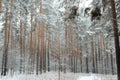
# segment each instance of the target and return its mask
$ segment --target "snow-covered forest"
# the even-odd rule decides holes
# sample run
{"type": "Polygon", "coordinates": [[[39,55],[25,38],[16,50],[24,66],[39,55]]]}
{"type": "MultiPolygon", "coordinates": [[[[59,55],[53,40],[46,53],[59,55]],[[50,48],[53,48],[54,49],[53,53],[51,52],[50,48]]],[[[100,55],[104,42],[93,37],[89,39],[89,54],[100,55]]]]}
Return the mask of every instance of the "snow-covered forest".
{"type": "Polygon", "coordinates": [[[119,43],[120,29],[119,31],[120,25],[120,0],[0,0],[0,71],[1,75],[0,76],[0,80],[120,80],[120,50],[119,43]]]}

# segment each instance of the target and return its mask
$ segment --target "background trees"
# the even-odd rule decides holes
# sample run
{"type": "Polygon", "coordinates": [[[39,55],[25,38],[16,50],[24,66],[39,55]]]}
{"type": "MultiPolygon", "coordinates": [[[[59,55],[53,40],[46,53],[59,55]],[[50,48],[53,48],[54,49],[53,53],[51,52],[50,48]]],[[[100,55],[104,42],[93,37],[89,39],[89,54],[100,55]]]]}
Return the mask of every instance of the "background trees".
{"type": "MultiPolygon", "coordinates": [[[[39,74],[44,72],[53,70],[55,71],[59,70],[59,75],[61,71],[66,72],[70,71],[75,73],[80,72],[84,72],[89,73],[87,72],[110,74],[116,74],[117,70],[116,65],[115,51],[113,37],[113,31],[111,27],[110,21],[112,18],[113,22],[116,20],[115,15],[113,17],[115,18],[113,18],[109,15],[108,15],[110,11],[109,4],[100,2],[96,0],[96,2],[88,1],[87,3],[87,0],[83,1],[79,1],[75,0],[74,1],[64,0],[23,0],[13,0],[9,1],[5,0],[2,3],[1,22],[1,24],[5,24],[0,27],[0,35],[1,43],[5,42],[3,43],[5,44],[1,44],[1,52],[3,56],[1,67],[1,73],[2,75],[6,75],[8,71],[24,73],[30,73],[30,74],[34,73],[39,74]],[[101,14],[101,19],[99,20],[93,19],[95,20],[91,21],[91,16],[84,16],[84,12],[85,8],[89,7],[91,12],[91,10],[97,6],[95,5],[100,6],[101,14]],[[74,7],[70,4],[73,4],[78,7],[77,13],[78,15],[66,20],[65,19],[69,17],[71,13],[71,8],[73,8],[74,7]],[[101,5],[105,5],[106,4],[106,6],[101,6],[101,5]]],[[[120,6],[118,1],[116,0],[116,4],[117,18],[119,21],[119,10],[118,10],[120,6]]],[[[117,45],[119,41],[117,36],[117,45]]],[[[118,37],[118,33],[114,33],[117,34],[118,37]]],[[[117,49],[119,49],[118,46],[117,49]]]]}

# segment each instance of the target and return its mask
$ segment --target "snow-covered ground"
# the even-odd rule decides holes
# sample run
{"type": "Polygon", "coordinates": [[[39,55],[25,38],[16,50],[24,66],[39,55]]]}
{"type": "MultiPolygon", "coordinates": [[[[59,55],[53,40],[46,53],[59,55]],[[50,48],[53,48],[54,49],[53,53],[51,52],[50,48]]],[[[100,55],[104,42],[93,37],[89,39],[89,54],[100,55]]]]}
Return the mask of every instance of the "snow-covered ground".
{"type": "MultiPolygon", "coordinates": [[[[117,80],[116,76],[117,77],[116,75],[112,76],[114,75],[106,75],[92,74],[77,73],[73,74],[75,73],[60,73],[60,80],[117,80]]],[[[27,74],[21,75],[17,75],[11,76],[9,75],[4,77],[0,77],[0,80],[59,80],[58,73],[59,72],[46,72],[48,73],[44,73],[40,75],[33,75],[35,74],[31,75],[25,75],[27,74]]]]}

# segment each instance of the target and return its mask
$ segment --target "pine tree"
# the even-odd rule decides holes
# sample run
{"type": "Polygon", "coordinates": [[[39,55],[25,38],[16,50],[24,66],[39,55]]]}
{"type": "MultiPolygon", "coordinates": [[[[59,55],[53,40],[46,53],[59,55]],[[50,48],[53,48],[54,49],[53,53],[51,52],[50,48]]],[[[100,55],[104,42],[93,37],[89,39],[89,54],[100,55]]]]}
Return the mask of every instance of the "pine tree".
{"type": "Polygon", "coordinates": [[[5,25],[4,38],[4,47],[3,51],[2,64],[2,68],[1,75],[5,76],[7,74],[8,70],[7,66],[8,60],[8,43],[9,45],[8,40],[8,19],[7,14],[8,16],[8,11],[7,9],[5,16],[6,17],[5,21],[5,25]]]}
{"type": "Polygon", "coordinates": [[[110,0],[111,4],[111,7],[112,11],[111,9],[112,13],[112,20],[114,32],[114,36],[115,48],[116,55],[117,67],[117,72],[118,80],[120,80],[120,52],[119,48],[120,50],[119,46],[119,42],[118,29],[117,21],[116,16],[116,11],[115,13],[116,10],[115,5],[115,1],[114,0],[110,0]]]}

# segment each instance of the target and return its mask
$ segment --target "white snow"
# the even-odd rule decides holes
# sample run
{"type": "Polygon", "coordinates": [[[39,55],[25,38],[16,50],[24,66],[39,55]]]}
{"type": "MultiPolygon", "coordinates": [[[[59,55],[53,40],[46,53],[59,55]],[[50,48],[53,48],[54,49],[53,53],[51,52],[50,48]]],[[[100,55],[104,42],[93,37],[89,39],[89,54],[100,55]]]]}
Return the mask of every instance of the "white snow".
{"type": "MultiPolygon", "coordinates": [[[[60,76],[60,80],[117,80],[116,75],[115,76],[111,75],[105,75],[95,74],[89,73],[91,74],[79,73],[69,73],[71,72],[67,73],[62,73],[61,71],[60,76]]],[[[32,75],[23,74],[19,75],[19,74],[11,76],[11,75],[6,76],[4,77],[0,77],[0,80],[59,80],[58,72],[46,72],[48,73],[44,73],[40,75],[30,74],[32,75]]]]}
{"type": "Polygon", "coordinates": [[[80,2],[79,7],[86,8],[87,7],[91,7],[92,5],[90,4],[94,1],[92,0],[83,0],[85,1],[80,0],[82,1],[80,2]]]}
{"type": "Polygon", "coordinates": [[[0,31],[1,31],[3,27],[3,23],[0,22],[0,31]]]}
{"type": "Polygon", "coordinates": [[[94,75],[89,76],[80,77],[76,80],[102,80],[100,78],[94,75]]]}

